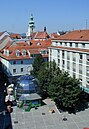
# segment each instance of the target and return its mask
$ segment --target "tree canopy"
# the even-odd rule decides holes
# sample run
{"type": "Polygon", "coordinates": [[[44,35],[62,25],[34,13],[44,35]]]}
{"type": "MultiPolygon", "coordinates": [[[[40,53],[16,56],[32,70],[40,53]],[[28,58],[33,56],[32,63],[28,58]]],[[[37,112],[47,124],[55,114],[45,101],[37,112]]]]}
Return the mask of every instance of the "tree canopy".
{"type": "Polygon", "coordinates": [[[72,107],[76,105],[79,100],[79,97],[82,91],[80,88],[80,84],[79,80],[74,78],[70,77],[68,73],[64,71],[61,71],[54,61],[53,62],[45,63],[42,64],[39,71],[38,76],[39,83],[41,87],[42,90],[46,90],[50,97],[54,99],[57,99],[61,101],[64,107],[72,107]]]}
{"type": "Polygon", "coordinates": [[[44,58],[40,55],[39,55],[34,59],[33,66],[32,75],[36,76],[37,78],[38,72],[39,71],[41,66],[43,62],[45,62],[44,58]]]}

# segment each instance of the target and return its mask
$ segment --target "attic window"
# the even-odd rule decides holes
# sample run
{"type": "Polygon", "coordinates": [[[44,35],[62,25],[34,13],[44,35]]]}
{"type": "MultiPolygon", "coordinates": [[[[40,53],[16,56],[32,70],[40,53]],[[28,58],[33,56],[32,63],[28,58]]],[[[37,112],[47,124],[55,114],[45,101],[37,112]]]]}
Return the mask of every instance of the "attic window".
{"type": "Polygon", "coordinates": [[[23,56],[26,56],[26,50],[23,50],[22,53],[23,56]]]}
{"type": "Polygon", "coordinates": [[[35,43],[38,45],[41,45],[40,42],[35,43]]]}
{"type": "Polygon", "coordinates": [[[20,56],[20,51],[18,49],[16,52],[16,56],[20,56]]]}
{"type": "Polygon", "coordinates": [[[41,53],[43,55],[47,54],[47,50],[41,50],[40,54],[41,53]]]}

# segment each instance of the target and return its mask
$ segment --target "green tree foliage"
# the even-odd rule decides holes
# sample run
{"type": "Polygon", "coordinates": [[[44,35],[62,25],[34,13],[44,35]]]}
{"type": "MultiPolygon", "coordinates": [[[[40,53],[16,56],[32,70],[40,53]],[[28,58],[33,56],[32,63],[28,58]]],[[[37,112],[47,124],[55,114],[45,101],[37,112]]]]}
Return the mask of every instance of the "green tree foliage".
{"type": "Polygon", "coordinates": [[[38,73],[38,71],[39,71],[41,66],[43,62],[45,62],[43,57],[40,55],[38,55],[34,60],[33,65],[33,69],[31,73],[33,73],[31,74],[37,77],[38,73]]]}
{"type": "Polygon", "coordinates": [[[60,70],[59,67],[58,68],[56,64],[53,60],[53,62],[45,63],[44,62],[40,68],[38,75],[39,84],[40,84],[42,90],[46,90],[47,92],[50,96],[51,97],[54,99],[62,100],[61,101],[64,107],[72,107],[76,106],[77,102],[79,101],[79,97],[81,93],[80,85],[79,80],[78,80],[74,78],[70,77],[68,73],[60,70]]]}

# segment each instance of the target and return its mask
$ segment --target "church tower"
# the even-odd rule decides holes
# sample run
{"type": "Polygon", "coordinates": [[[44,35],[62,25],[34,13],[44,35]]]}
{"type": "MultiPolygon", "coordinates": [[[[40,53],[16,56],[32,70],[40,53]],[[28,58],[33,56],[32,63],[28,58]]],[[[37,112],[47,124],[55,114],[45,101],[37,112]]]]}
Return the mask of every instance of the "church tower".
{"type": "Polygon", "coordinates": [[[28,38],[34,31],[34,27],[35,29],[34,23],[34,19],[32,14],[31,14],[29,23],[28,27],[28,31],[26,35],[28,38]]]}

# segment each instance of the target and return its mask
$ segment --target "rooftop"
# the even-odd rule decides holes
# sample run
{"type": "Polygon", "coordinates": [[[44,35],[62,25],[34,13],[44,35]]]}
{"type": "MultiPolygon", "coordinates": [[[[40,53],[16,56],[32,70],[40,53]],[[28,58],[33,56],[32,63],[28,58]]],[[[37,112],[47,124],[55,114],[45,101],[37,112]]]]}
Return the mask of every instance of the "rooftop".
{"type": "Polygon", "coordinates": [[[89,41],[89,30],[75,30],[73,31],[67,32],[67,33],[60,36],[54,39],[61,40],[68,40],[81,41],[89,41]]]}

